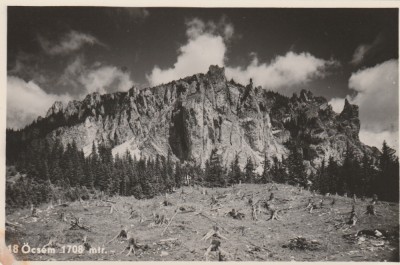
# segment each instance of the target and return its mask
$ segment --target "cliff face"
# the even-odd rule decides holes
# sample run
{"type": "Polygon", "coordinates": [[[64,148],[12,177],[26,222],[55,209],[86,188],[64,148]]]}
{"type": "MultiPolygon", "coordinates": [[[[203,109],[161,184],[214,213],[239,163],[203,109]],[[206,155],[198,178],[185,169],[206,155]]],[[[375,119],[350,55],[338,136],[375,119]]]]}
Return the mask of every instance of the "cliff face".
{"type": "Polygon", "coordinates": [[[295,141],[302,149],[305,158],[311,166],[318,165],[323,158],[328,159],[330,155],[341,161],[348,142],[352,146],[356,154],[360,155],[364,152],[374,155],[375,150],[361,143],[358,137],[360,126],[358,115],[358,107],[347,101],[341,114],[336,114],[324,98],[313,96],[310,92],[301,91],[300,95],[289,98],[253,86],[251,82],[246,86],[227,81],[223,69],[216,66],[211,66],[206,74],[199,74],[156,87],[139,90],[133,87],[129,92],[100,95],[98,93],[90,94],[82,101],[71,101],[66,107],[57,101],[49,110],[46,116],[20,132],[21,139],[30,140],[39,137],[45,137],[52,141],[58,139],[65,144],[74,140],[84,151],[87,156],[91,151],[92,143],[105,143],[113,148],[113,154],[129,151],[138,158],[141,156],[152,157],[157,154],[166,156],[170,150],[175,158],[182,161],[193,160],[204,165],[214,147],[227,167],[237,153],[241,163],[243,166],[248,156],[259,166],[266,152],[269,157],[275,156],[280,157],[289,153],[284,143],[290,140],[295,141]]]}

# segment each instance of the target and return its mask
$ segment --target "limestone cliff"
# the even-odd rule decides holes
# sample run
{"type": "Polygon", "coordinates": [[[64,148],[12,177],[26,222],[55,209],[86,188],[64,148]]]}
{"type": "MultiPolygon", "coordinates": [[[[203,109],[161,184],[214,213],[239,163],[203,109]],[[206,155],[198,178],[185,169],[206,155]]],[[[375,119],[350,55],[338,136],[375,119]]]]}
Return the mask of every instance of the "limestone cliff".
{"type": "Polygon", "coordinates": [[[259,166],[266,152],[269,157],[275,156],[279,158],[289,153],[284,144],[291,139],[302,148],[305,159],[313,167],[333,155],[337,160],[341,160],[348,142],[354,149],[356,154],[361,155],[364,151],[372,155],[377,151],[361,143],[358,136],[360,125],[358,114],[358,107],[347,101],[341,114],[335,114],[325,98],[313,96],[311,92],[302,90],[299,96],[295,94],[290,98],[255,87],[251,83],[245,86],[227,80],[223,68],[211,65],[207,74],[198,74],[151,88],[141,89],[133,88],[127,92],[101,95],[97,93],[89,94],[83,101],[70,101],[66,107],[57,101],[49,110],[46,116],[20,132],[21,140],[28,141],[42,136],[52,141],[59,139],[65,144],[74,140],[84,150],[85,154],[90,154],[92,143],[104,143],[112,147],[114,154],[129,151],[138,158],[141,156],[152,157],[158,154],[166,156],[170,150],[175,158],[183,161],[194,160],[203,165],[208,158],[214,148],[227,167],[237,153],[243,166],[248,156],[259,166]]]}

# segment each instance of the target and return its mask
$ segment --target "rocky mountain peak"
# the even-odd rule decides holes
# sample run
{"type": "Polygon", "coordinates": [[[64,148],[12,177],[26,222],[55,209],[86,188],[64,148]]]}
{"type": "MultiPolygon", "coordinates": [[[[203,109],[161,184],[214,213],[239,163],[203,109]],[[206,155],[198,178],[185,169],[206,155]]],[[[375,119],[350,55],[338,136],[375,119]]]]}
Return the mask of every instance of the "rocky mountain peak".
{"type": "Polygon", "coordinates": [[[212,65],[209,67],[209,71],[207,72],[207,76],[210,80],[211,81],[215,83],[222,83],[226,82],[225,69],[224,67],[220,67],[217,65],[212,65]]]}
{"type": "Polygon", "coordinates": [[[55,101],[53,105],[51,106],[47,112],[46,117],[49,117],[53,115],[63,111],[63,103],[60,101],[55,101]]]}
{"type": "Polygon", "coordinates": [[[94,93],[89,94],[85,97],[84,101],[87,105],[91,106],[95,106],[99,104],[101,100],[101,96],[98,92],[94,92],[94,93]]]}
{"type": "Polygon", "coordinates": [[[302,89],[300,93],[300,97],[299,97],[301,101],[306,102],[307,102],[313,98],[313,94],[312,92],[308,90],[302,89]]]}
{"type": "Polygon", "coordinates": [[[344,132],[347,136],[353,139],[358,142],[359,140],[360,123],[359,116],[359,109],[357,105],[350,104],[348,100],[346,98],[345,101],[344,107],[342,111],[338,117],[338,119],[340,122],[340,130],[344,132]]]}
{"type": "Polygon", "coordinates": [[[79,111],[79,109],[82,104],[81,102],[76,100],[73,100],[69,102],[65,110],[64,109],[65,114],[67,117],[72,116],[78,113],[79,111]]]}
{"type": "MultiPolygon", "coordinates": [[[[302,90],[299,95],[295,94],[290,98],[258,87],[254,88],[252,82],[246,85],[227,81],[224,68],[212,64],[206,74],[198,74],[155,87],[143,89],[133,88],[126,93],[118,93],[102,95],[95,93],[89,94],[81,101],[71,101],[63,111],[62,102],[55,102],[48,112],[48,116],[64,111],[64,119],[56,117],[45,118],[35,125],[41,136],[53,141],[57,139],[66,145],[74,140],[84,151],[87,156],[91,152],[92,142],[105,144],[113,148],[113,154],[123,154],[128,150],[138,158],[145,157],[166,156],[171,150],[173,158],[183,161],[194,161],[202,166],[209,159],[212,150],[216,150],[223,164],[228,167],[237,153],[242,167],[250,157],[257,167],[261,167],[266,153],[269,158],[287,156],[289,152],[287,142],[298,144],[310,166],[314,167],[331,156],[340,161],[343,157],[347,142],[351,142],[358,154],[373,153],[370,148],[362,144],[358,137],[360,126],[357,106],[350,104],[346,99],[344,108],[340,116],[334,113],[324,98],[313,95],[310,91],[302,90]]],[[[24,137],[32,139],[37,135],[31,126],[24,131],[24,137]]]]}
{"type": "Polygon", "coordinates": [[[350,119],[357,118],[358,120],[359,114],[359,108],[357,105],[351,104],[349,102],[346,97],[344,107],[340,115],[343,119],[350,119]]]}

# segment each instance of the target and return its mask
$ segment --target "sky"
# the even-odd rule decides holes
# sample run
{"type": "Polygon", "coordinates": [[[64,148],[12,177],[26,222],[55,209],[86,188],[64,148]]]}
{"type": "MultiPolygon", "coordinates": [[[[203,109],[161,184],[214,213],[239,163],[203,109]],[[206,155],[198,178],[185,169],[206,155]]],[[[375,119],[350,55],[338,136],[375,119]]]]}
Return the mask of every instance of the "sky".
{"type": "Polygon", "coordinates": [[[157,85],[198,73],[206,73],[210,64],[224,66],[227,77],[245,85],[251,77],[255,85],[289,96],[306,88],[316,95],[326,97],[336,112],[340,113],[343,108],[345,98],[359,106],[361,125],[360,138],[364,143],[381,148],[384,139],[398,151],[398,9],[365,9],[259,8],[124,8],[102,7],[9,7],[7,13],[7,127],[16,129],[25,127],[40,115],[45,116],[47,110],[56,99],[65,103],[74,99],[83,99],[88,93],[97,92],[102,94],[128,90],[133,86],[141,88],[157,85]]]}

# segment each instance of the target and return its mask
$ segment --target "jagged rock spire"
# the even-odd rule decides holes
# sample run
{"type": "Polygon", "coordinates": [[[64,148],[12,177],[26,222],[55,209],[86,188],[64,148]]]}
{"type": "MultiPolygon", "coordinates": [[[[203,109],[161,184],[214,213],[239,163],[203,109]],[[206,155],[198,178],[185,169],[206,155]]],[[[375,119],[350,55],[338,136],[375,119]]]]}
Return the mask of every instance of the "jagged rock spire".
{"type": "Polygon", "coordinates": [[[48,117],[52,115],[56,114],[62,111],[63,111],[63,103],[60,101],[55,101],[53,105],[51,106],[47,112],[46,117],[48,117]]]}
{"type": "Polygon", "coordinates": [[[347,98],[346,97],[344,107],[340,115],[343,118],[350,119],[354,118],[358,118],[359,116],[359,109],[357,105],[350,104],[347,98]]]}
{"type": "Polygon", "coordinates": [[[209,70],[207,73],[207,75],[210,79],[212,81],[216,83],[223,82],[225,83],[226,82],[225,69],[224,67],[220,67],[217,65],[210,65],[209,70]]]}

